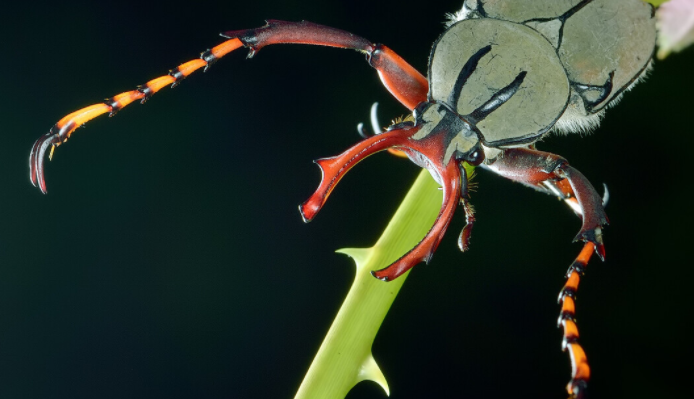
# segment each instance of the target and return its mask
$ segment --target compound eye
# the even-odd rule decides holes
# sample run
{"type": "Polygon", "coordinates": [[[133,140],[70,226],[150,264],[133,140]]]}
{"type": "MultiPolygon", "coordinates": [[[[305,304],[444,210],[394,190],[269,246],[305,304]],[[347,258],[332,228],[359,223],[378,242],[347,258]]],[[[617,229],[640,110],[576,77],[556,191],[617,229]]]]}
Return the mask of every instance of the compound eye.
{"type": "Polygon", "coordinates": [[[465,161],[474,166],[476,166],[480,164],[484,161],[485,157],[484,151],[482,151],[479,147],[475,147],[470,153],[465,156],[465,161]]]}
{"type": "Polygon", "coordinates": [[[415,119],[419,119],[423,113],[430,104],[429,103],[425,101],[418,104],[413,111],[413,115],[415,119]]]}

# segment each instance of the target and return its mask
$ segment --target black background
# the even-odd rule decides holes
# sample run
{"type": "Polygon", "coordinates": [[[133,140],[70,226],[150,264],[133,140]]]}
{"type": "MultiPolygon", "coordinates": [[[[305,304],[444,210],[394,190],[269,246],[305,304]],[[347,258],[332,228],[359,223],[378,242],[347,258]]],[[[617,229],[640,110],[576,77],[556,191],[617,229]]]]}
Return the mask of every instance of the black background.
{"type": "MultiPolygon", "coordinates": [[[[442,31],[443,13],[458,10],[462,1],[233,1],[181,2],[11,3],[3,6],[1,80],[2,144],[0,148],[0,398],[292,398],[352,282],[351,260],[332,251],[344,247],[365,247],[373,244],[419,171],[412,164],[381,153],[367,160],[345,178],[317,219],[306,226],[295,208],[318,186],[320,174],[312,159],[338,154],[358,140],[355,124],[367,121],[370,104],[379,100],[384,121],[407,112],[381,86],[376,73],[354,52],[305,46],[278,46],[265,49],[248,61],[244,51],[229,55],[205,73],[196,73],[174,90],[165,89],[144,106],[132,105],[113,118],[100,117],[76,132],[47,166],[48,196],[29,184],[27,157],[33,141],[67,113],[146,82],[220,42],[219,31],[261,26],[264,19],[308,20],[344,29],[389,46],[423,72],[431,44],[442,31]]],[[[549,137],[539,147],[565,156],[595,184],[608,183],[612,197],[607,210],[612,224],[606,231],[607,263],[592,262],[579,292],[578,315],[581,338],[593,368],[593,398],[672,398],[689,394],[690,320],[692,301],[690,293],[692,114],[692,50],[657,63],[654,74],[609,112],[601,128],[591,136],[549,137]]],[[[469,254],[460,254],[454,242],[464,220],[458,213],[430,266],[417,266],[398,297],[372,348],[390,384],[393,398],[563,398],[570,371],[567,357],[560,349],[556,299],[565,271],[581,247],[571,243],[580,221],[559,201],[481,171],[473,198],[478,217],[469,254]]],[[[348,398],[384,398],[374,383],[361,383],[348,398]]]]}

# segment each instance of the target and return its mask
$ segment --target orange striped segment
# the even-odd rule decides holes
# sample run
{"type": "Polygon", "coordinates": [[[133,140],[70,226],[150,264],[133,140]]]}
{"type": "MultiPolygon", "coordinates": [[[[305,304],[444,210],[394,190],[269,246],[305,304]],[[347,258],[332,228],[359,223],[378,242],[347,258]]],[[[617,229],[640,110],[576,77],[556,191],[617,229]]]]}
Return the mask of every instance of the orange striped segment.
{"type": "Polygon", "coordinates": [[[112,116],[121,109],[135,101],[139,100],[143,102],[166,86],[175,85],[200,68],[208,66],[219,58],[242,46],[241,40],[234,38],[226,41],[201,54],[201,58],[186,62],[172,70],[170,74],[152,79],[137,89],[122,93],[108,99],[102,104],[95,104],[76,111],[62,118],[55,126],[61,138],[61,142],[65,141],[76,128],[104,113],[108,113],[112,116]],[[212,59],[207,60],[202,58],[208,53],[212,55],[212,59]],[[69,131],[62,130],[69,125],[69,131]]]}
{"type": "Polygon", "coordinates": [[[110,112],[111,108],[106,104],[95,104],[90,106],[86,107],[67,115],[57,122],[55,126],[60,136],[64,138],[63,142],[67,140],[75,129],[90,120],[105,113],[110,112]]]}
{"type": "Polygon", "coordinates": [[[213,56],[217,58],[221,58],[231,52],[244,45],[239,38],[233,38],[218,45],[212,48],[210,51],[213,56]]]}
{"type": "Polygon", "coordinates": [[[30,156],[30,178],[32,183],[40,188],[42,192],[47,193],[43,173],[44,156],[50,146],[50,156],[52,157],[54,148],[67,140],[76,129],[92,119],[107,113],[112,116],[127,105],[139,100],[143,103],[150,97],[168,85],[174,87],[182,80],[201,68],[207,68],[218,59],[243,46],[241,40],[235,38],[226,41],[202,53],[200,58],[183,63],[166,75],[151,80],[134,90],[124,92],[107,99],[103,103],[91,105],[71,113],[62,118],[52,127],[48,133],[37,140],[32,149],[30,156]]]}
{"type": "Polygon", "coordinates": [[[572,376],[570,381],[566,387],[571,399],[579,399],[583,398],[590,376],[590,369],[585,351],[578,342],[579,336],[579,331],[575,321],[576,307],[576,294],[580,281],[580,277],[585,271],[587,264],[595,249],[595,245],[591,242],[586,242],[576,259],[571,265],[567,273],[567,280],[559,295],[559,300],[561,307],[558,323],[563,330],[562,350],[568,351],[571,363],[572,371],[572,376]]]}
{"type": "MultiPolygon", "coordinates": [[[[583,248],[566,273],[567,280],[559,295],[558,302],[562,304],[557,325],[563,329],[562,349],[568,352],[572,369],[571,379],[566,388],[570,399],[585,399],[586,390],[590,377],[590,369],[585,351],[578,342],[579,332],[575,319],[576,313],[576,296],[581,276],[585,273],[586,267],[591,257],[596,251],[596,245],[589,241],[584,243],[583,248]]],[[[583,216],[574,191],[567,179],[562,179],[553,183],[560,192],[556,194],[562,199],[581,217],[583,216]]],[[[604,249],[601,249],[600,255],[604,256],[604,249]]]]}

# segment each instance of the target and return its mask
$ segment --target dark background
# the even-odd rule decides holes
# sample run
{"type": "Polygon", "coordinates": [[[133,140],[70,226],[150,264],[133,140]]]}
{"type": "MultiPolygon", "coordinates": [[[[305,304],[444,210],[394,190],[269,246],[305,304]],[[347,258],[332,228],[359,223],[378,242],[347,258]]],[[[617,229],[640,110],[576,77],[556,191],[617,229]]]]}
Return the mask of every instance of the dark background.
{"type": "MultiPolygon", "coordinates": [[[[65,114],[148,81],[220,42],[219,31],[261,26],[266,18],[313,21],[347,30],[388,45],[423,72],[431,44],[442,31],[443,13],[457,10],[463,1],[224,1],[169,2],[11,3],[3,6],[1,82],[2,142],[0,149],[0,398],[292,398],[354,277],[352,261],[333,250],[373,245],[419,170],[411,164],[381,153],[348,174],[314,223],[304,225],[296,209],[316,188],[321,175],[311,160],[339,153],[357,141],[356,123],[367,120],[370,103],[379,100],[384,122],[407,111],[388,95],[360,53],[304,46],[270,46],[248,61],[243,50],[225,57],[207,73],[196,73],[175,90],[165,89],[144,106],[132,105],[111,119],[102,116],[76,132],[47,166],[48,196],[29,184],[27,158],[33,142],[65,114]]],[[[691,331],[691,195],[693,50],[656,64],[655,73],[609,112],[600,130],[588,136],[550,137],[539,147],[564,155],[597,186],[607,182],[612,196],[607,210],[612,224],[606,232],[607,263],[592,262],[579,292],[578,321],[593,372],[593,398],[674,398],[690,394],[691,331]]],[[[392,398],[564,398],[570,363],[560,349],[561,333],[555,325],[564,272],[581,247],[571,242],[581,223],[560,201],[481,171],[473,200],[478,216],[469,253],[462,255],[454,244],[464,218],[458,213],[430,266],[416,266],[380,331],[372,349],[391,386],[392,398]]],[[[351,392],[348,398],[384,398],[376,384],[362,383],[351,392]]]]}

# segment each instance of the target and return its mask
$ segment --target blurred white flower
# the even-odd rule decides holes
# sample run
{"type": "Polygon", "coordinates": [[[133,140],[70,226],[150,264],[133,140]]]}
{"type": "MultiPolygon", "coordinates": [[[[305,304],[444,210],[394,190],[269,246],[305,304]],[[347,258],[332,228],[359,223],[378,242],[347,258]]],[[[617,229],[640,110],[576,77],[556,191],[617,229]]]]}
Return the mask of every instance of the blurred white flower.
{"type": "Polygon", "coordinates": [[[657,54],[658,58],[663,59],[670,53],[680,51],[694,42],[694,0],[670,0],[659,7],[656,13],[658,32],[659,30],[658,43],[659,50],[657,54]]]}

